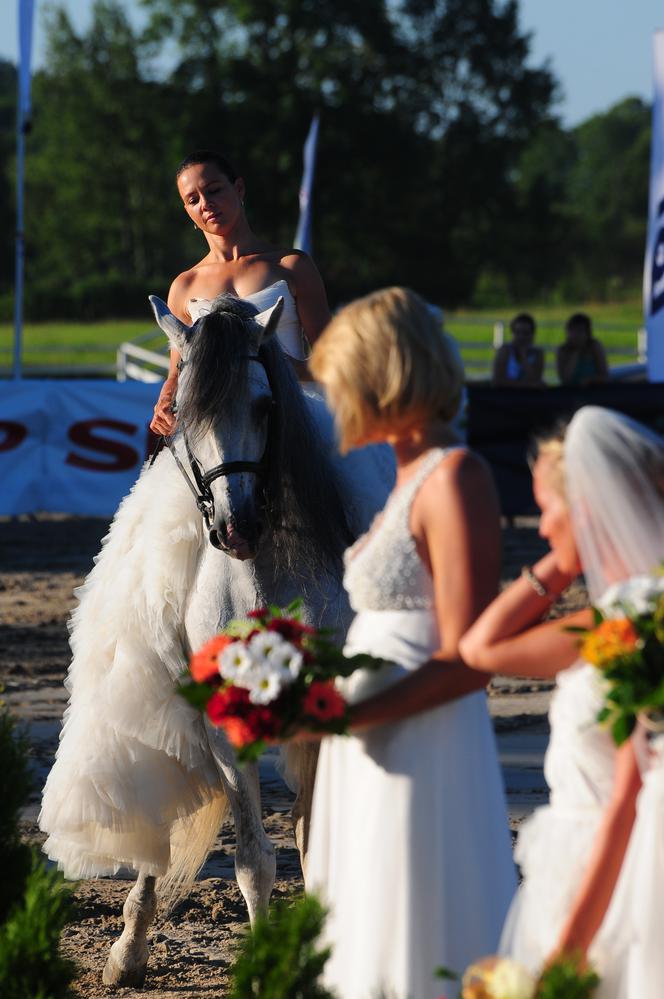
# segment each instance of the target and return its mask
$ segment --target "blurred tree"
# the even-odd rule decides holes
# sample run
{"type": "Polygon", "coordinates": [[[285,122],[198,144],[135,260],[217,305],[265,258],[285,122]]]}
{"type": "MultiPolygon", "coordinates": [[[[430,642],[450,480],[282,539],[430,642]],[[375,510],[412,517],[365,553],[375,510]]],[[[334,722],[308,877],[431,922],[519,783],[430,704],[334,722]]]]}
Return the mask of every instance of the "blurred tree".
{"type": "Polygon", "coordinates": [[[0,293],[7,292],[13,286],[14,268],[15,196],[15,185],[12,180],[15,157],[16,114],[17,92],[17,74],[15,65],[0,59],[0,177],[2,181],[0,187],[0,293]]]}
{"type": "Polygon", "coordinates": [[[496,230],[510,223],[514,208],[511,174],[532,130],[549,117],[556,86],[550,70],[528,68],[529,38],[519,32],[516,0],[368,0],[360,5],[347,0],[141,0],[151,15],[148,37],[155,43],[174,37],[182,55],[173,77],[199,94],[200,112],[190,118],[199,131],[189,130],[190,145],[220,145],[238,157],[249,186],[251,211],[271,237],[289,243],[295,226],[302,143],[313,109],[322,109],[314,231],[316,254],[334,299],[347,298],[382,283],[409,283],[430,297],[453,304],[471,294],[478,267],[500,260],[496,230]]]}
{"type": "MultiPolygon", "coordinates": [[[[96,0],[89,30],[77,34],[64,11],[53,8],[47,27],[49,56],[34,82],[34,126],[28,158],[28,311],[34,314],[140,314],[147,289],[165,292],[171,277],[202,254],[205,245],[186,223],[173,184],[173,169],[182,156],[198,146],[224,149],[247,180],[249,217],[258,233],[289,246],[295,229],[303,143],[314,109],[322,113],[314,199],[314,250],[334,304],[390,282],[407,284],[448,307],[473,300],[476,287],[497,289],[514,300],[566,289],[581,295],[633,280],[640,270],[645,220],[649,110],[640,100],[630,100],[566,133],[553,115],[558,93],[550,67],[531,65],[529,36],[519,29],[517,0],[308,0],[142,0],[147,26],[137,31],[119,0],[96,0]]],[[[15,69],[0,63],[0,167],[13,160],[15,69]]],[[[8,220],[2,247],[11,275],[11,192],[0,195],[0,218],[8,220]]]]}
{"type": "Polygon", "coordinates": [[[147,311],[146,287],[161,278],[163,287],[178,255],[177,203],[167,165],[174,162],[173,126],[178,114],[177,94],[169,84],[155,81],[148,74],[150,62],[120,5],[101,0],[94,5],[91,27],[84,37],[76,35],[64,10],[53,10],[48,25],[48,48],[45,68],[34,77],[34,122],[27,176],[28,194],[26,201],[29,310],[49,312],[57,311],[61,298],[78,305],[84,315],[147,311]]]}
{"type": "Polygon", "coordinates": [[[640,284],[641,280],[647,221],[651,110],[640,98],[633,97],[622,101],[602,114],[595,115],[577,127],[572,134],[576,154],[567,187],[567,200],[574,223],[576,272],[578,281],[583,283],[585,294],[600,297],[614,296],[624,288],[640,284]]]}

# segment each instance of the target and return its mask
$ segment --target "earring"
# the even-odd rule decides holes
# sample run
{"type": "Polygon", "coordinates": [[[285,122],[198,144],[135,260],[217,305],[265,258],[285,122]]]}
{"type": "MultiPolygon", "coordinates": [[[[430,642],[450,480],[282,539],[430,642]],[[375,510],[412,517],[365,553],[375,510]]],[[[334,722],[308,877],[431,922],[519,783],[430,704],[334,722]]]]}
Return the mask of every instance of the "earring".
{"type": "Polygon", "coordinates": [[[193,222],[193,227],[196,231],[198,228],[197,223],[193,222]]]}

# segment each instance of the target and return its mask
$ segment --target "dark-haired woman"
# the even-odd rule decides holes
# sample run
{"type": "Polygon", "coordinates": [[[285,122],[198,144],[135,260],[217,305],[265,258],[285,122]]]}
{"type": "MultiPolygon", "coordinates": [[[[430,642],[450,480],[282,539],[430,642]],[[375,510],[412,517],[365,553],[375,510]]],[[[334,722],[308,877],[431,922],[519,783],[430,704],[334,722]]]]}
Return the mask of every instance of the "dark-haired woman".
{"type": "MultiPolygon", "coordinates": [[[[245,183],[225,158],[214,152],[204,150],[188,156],[177,170],[177,186],[186,212],[196,228],[201,230],[208,244],[208,253],[196,264],[176,277],[169,290],[168,304],[172,312],[189,325],[206,312],[211,301],[224,291],[266,307],[273,304],[276,296],[282,295],[286,302],[278,333],[282,347],[292,360],[300,377],[306,376],[305,338],[312,344],[330,319],[326,295],[322,280],[311,258],[299,250],[278,248],[254,234],[247,220],[244,208],[245,183]]],[[[172,350],[169,372],[155,407],[151,428],[157,434],[171,434],[175,427],[175,418],[171,409],[177,386],[179,354],[172,350]]]]}

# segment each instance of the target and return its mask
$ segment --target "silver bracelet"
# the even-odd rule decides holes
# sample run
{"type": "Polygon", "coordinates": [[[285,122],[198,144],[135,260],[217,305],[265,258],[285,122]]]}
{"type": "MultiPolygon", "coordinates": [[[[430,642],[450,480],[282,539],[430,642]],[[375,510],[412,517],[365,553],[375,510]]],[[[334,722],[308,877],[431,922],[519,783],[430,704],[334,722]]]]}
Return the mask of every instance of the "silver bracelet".
{"type": "Polygon", "coordinates": [[[540,598],[552,597],[553,595],[540,579],[537,576],[531,567],[526,565],[522,567],[521,576],[525,579],[540,598]]]}

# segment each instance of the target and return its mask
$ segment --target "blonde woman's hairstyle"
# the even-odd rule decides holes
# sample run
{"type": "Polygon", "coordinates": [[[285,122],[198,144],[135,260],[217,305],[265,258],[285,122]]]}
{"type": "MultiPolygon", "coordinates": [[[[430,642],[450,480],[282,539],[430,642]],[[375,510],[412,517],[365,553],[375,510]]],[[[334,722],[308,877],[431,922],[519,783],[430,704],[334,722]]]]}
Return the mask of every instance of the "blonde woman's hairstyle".
{"type": "Polygon", "coordinates": [[[529,464],[532,472],[539,459],[547,459],[549,463],[548,474],[548,480],[551,486],[562,499],[567,501],[567,494],[564,455],[564,444],[566,431],[569,421],[560,422],[549,432],[536,437],[529,456],[529,464]]]}
{"type": "Polygon", "coordinates": [[[333,319],[314,346],[310,366],[313,374],[326,388],[328,399],[334,411],[342,453],[367,441],[375,430],[406,431],[435,418],[452,421],[460,404],[464,378],[463,365],[456,345],[443,332],[424,301],[416,293],[404,288],[394,287],[375,292],[344,307],[333,319]]]}

